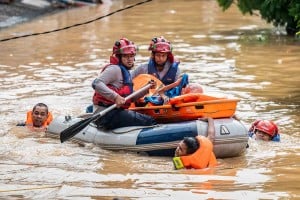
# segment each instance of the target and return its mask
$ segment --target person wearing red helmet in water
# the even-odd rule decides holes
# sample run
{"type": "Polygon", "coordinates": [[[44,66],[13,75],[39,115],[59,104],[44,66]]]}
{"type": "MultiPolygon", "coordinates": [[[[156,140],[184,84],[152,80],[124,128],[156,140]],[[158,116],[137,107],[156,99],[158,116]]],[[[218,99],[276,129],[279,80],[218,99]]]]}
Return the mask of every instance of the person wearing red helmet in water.
{"type": "MultiPolygon", "coordinates": [[[[120,40],[116,41],[113,47],[113,52],[110,58],[110,64],[106,65],[102,70],[98,78],[93,81],[92,86],[95,91],[93,98],[93,103],[95,112],[99,112],[112,105],[116,103],[117,108],[112,110],[102,117],[95,122],[98,127],[103,127],[107,129],[113,129],[126,126],[148,126],[156,124],[155,120],[150,116],[138,113],[127,109],[130,105],[131,101],[125,101],[125,97],[133,92],[133,85],[131,76],[129,70],[134,66],[134,62],[137,49],[133,42],[128,40],[127,38],[121,38],[120,40]]],[[[146,94],[140,94],[138,98],[146,94]]]]}
{"type": "Polygon", "coordinates": [[[256,139],[266,141],[274,141],[279,142],[280,140],[280,134],[279,134],[277,125],[272,121],[268,120],[255,120],[257,121],[253,122],[251,128],[250,128],[248,133],[250,138],[254,137],[256,139]]]}

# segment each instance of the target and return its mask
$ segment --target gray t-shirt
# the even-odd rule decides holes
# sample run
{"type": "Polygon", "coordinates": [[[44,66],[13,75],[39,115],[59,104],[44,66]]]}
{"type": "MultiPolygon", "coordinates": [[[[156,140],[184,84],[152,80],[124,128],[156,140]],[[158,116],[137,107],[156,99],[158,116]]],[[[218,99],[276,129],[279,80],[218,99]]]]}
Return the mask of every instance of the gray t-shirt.
{"type": "MultiPolygon", "coordinates": [[[[99,77],[95,79],[93,83],[95,87],[95,91],[96,91],[101,95],[107,99],[110,100],[114,101],[117,97],[118,93],[109,88],[107,85],[111,85],[116,88],[119,89],[123,86],[123,75],[121,69],[118,65],[109,65],[104,71],[100,73],[99,77]]],[[[134,100],[144,96],[148,91],[139,94],[134,98],[131,99],[134,100]]]]}
{"type": "Polygon", "coordinates": [[[110,89],[107,85],[111,85],[118,89],[120,89],[123,85],[123,78],[121,68],[117,65],[109,65],[104,71],[100,73],[99,77],[97,77],[94,81],[95,90],[100,94],[107,99],[114,101],[118,94],[114,91],[110,89]]]}

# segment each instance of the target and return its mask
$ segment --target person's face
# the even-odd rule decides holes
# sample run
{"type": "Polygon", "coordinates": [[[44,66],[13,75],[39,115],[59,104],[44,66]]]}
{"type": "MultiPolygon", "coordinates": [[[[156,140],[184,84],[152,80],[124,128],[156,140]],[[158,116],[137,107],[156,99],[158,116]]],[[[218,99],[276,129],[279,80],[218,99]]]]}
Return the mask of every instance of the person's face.
{"type": "Polygon", "coordinates": [[[178,145],[175,151],[175,156],[183,156],[187,155],[187,146],[186,145],[182,140],[178,145]]]}
{"type": "Polygon", "coordinates": [[[160,53],[158,52],[154,54],[154,58],[156,63],[159,65],[164,65],[167,60],[168,57],[168,53],[160,53]]]}
{"type": "Polygon", "coordinates": [[[256,134],[256,139],[266,141],[270,141],[271,139],[271,138],[268,134],[263,132],[259,130],[256,130],[255,136],[256,134]]]}
{"type": "Polygon", "coordinates": [[[134,66],[134,62],[135,56],[134,54],[123,54],[121,57],[121,61],[123,65],[129,69],[130,69],[134,66]]]}
{"type": "Polygon", "coordinates": [[[48,116],[47,108],[45,107],[37,106],[33,112],[32,114],[33,122],[33,126],[36,127],[42,127],[43,124],[46,120],[48,116]]]}

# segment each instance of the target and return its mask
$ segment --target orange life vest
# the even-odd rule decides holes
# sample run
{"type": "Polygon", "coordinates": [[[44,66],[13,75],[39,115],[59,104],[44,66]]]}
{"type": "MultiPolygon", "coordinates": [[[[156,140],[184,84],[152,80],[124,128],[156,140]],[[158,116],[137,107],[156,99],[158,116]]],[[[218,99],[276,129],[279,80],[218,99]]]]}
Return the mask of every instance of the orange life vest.
{"type": "Polygon", "coordinates": [[[185,156],[181,156],[180,158],[185,168],[188,168],[201,169],[209,167],[213,167],[217,165],[217,161],[215,155],[213,151],[213,146],[210,140],[207,138],[203,136],[198,136],[196,137],[200,145],[200,146],[196,152],[190,155],[185,156]]]}
{"type": "MultiPolygon", "coordinates": [[[[33,125],[33,122],[32,111],[28,111],[27,114],[27,118],[25,124],[31,126],[33,125]]],[[[48,112],[48,116],[43,125],[41,126],[46,127],[52,122],[53,119],[53,116],[51,112],[48,112]]]]}

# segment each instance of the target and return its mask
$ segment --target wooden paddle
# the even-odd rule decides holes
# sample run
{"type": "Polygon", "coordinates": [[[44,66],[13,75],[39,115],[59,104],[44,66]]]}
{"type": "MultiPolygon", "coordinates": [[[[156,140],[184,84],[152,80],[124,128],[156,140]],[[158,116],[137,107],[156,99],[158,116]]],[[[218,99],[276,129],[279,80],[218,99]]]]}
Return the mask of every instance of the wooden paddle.
{"type": "MultiPolygon", "coordinates": [[[[90,123],[98,119],[117,107],[117,104],[114,104],[112,105],[100,112],[88,118],[82,120],[76,123],[64,130],[60,133],[60,139],[61,143],[73,137],[83,129],[90,123]]],[[[152,85],[153,84],[149,83],[147,85],[129,95],[125,98],[126,101],[149,89],[152,85]]]]}
{"type": "Polygon", "coordinates": [[[157,87],[155,88],[151,88],[149,91],[148,95],[154,95],[154,93],[158,91],[158,87],[164,86],[162,82],[159,79],[152,75],[148,74],[141,74],[137,76],[133,79],[133,85],[134,91],[138,90],[150,81],[154,81],[157,87]]]}

